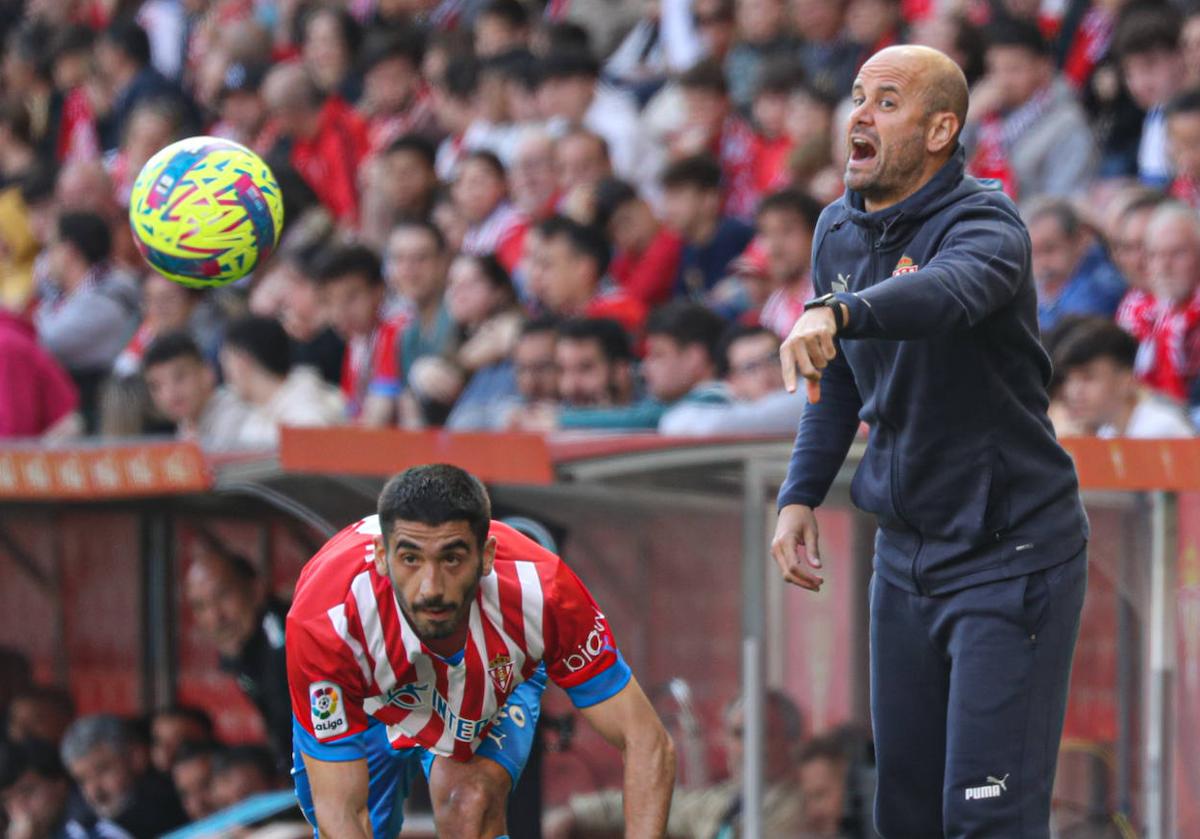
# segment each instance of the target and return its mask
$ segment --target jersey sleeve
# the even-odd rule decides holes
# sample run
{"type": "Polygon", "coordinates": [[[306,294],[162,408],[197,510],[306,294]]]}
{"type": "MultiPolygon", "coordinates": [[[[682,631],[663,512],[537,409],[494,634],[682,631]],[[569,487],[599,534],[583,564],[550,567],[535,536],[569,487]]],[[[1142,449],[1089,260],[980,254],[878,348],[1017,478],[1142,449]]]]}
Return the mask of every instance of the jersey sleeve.
{"type": "Polygon", "coordinates": [[[394,320],[381,325],[379,336],[373,349],[373,357],[371,363],[371,378],[368,385],[368,391],[371,395],[389,398],[397,396],[401,389],[401,373],[399,359],[401,348],[402,323],[394,320]]]}
{"type": "Polygon", "coordinates": [[[545,619],[547,624],[545,662],[549,677],[567,693],[576,707],[583,708],[598,704],[620,692],[631,679],[631,671],[617,648],[608,622],[581,581],[565,563],[559,563],[547,603],[545,619]]]}
{"type": "Polygon", "coordinates": [[[363,708],[364,680],[352,652],[334,630],[331,623],[322,626],[311,620],[289,619],[286,631],[287,670],[293,715],[293,742],[298,751],[323,761],[345,761],[366,757],[364,734],[368,725],[368,718],[363,708]]]}

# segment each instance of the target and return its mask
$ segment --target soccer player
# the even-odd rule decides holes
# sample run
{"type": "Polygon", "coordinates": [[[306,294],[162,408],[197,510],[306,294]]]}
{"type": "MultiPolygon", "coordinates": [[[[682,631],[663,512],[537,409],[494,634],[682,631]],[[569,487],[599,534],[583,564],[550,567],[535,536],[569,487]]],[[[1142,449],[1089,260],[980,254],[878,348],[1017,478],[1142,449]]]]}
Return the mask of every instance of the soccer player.
{"type": "Polygon", "coordinates": [[[560,559],[507,526],[491,521],[488,495],[479,480],[452,465],[416,466],[391,479],[380,495],[378,512],[338,533],[303,569],[287,621],[287,657],[294,716],[295,783],[303,810],[322,836],[393,838],[400,832],[408,762],[420,762],[429,780],[438,835],[458,839],[491,839],[505,835],[505,798],[528,758],[547,675],[565,690],[589,722],[624,755],[625,836],[658,838],[664,834],[675,770],[674,748],[658,717],[616,647],[606,620],[578,578],[560,559]]]}

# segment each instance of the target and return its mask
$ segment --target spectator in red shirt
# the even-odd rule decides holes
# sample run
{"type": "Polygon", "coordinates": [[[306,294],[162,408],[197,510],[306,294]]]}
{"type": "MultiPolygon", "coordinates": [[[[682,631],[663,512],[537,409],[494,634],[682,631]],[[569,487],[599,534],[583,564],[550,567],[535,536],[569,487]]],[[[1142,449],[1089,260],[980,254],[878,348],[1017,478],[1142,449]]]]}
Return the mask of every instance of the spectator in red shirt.
{"type": "Polygon", "coordinates": [[[1136,369],[1140,379],[1151,387],[1181,401],[1188,399],[1192,383],[1200,372],[1200,221],[1193,210],[1182,204],[1170,203],[1155,210],[1146,232],[1146,246],[1152,287],[1158,302],[1154,327],[1139,347],[1136,369]]]}
{"type": "Polygon", "coordinates": [[[367,124],[338,96],[326,97],[300,63],[290,63],[275,67],[264,82],[263,93],[280,144],[290,145],[289,161],[340,224],[351,227],[357,222],[359,209],[357,185],[357,171],[368,150],[367,124]]]}
{"type": "Polygon", "coordinates": [[[362,425],[376,427],[390,425],[395,418],[396,400],[401,387],[398,359],[399,336],[408,318],[384,318],[385,287],[380,260],[371,249],[356,245],[331,248],[319,257],[312,273],[319,286],[323,305],[328,312],[333,329],[346,343],[341,382],[349,417],[362,425]]]}
{"type": "Polygon", "coordinates": [[[594,228],[561,216],[553,216],[538,225],[541,241],[537,256],[544,274],[544,283],[540,285],[541,301],[547,313],[560,317],[610,318],[618,322],[633,335],[640,335],[647,313],[643,303],[619,287],[614,287],[605,275],[609,260],[609,247],[602,234],[594,228]]]}
{"type": "Polygon", "coordinates": [[[70,378],[49,353],[37,344],[35,329],[29,322],[0,307],[0,438],[40,436],[60,430],[66,431],[68,425],[80,424],[76,412],[79,402],[78,393],[70,378]]]}
{"type": "Polygon", "coordinates": [[[661,224],[645,200],[626,182],[616,179],[607,179],[597,186],[595,200],[595,225],[607,233],[615,247],[609,273],[621,288],[650,308],[670,300],[678,270],[682,245],[680,237],[661,224]]]}

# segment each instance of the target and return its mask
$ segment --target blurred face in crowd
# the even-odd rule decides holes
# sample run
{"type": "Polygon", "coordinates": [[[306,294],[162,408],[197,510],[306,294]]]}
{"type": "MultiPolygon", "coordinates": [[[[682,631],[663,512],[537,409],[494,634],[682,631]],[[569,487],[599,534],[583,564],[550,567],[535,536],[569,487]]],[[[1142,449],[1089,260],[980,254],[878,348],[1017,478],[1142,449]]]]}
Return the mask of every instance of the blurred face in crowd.
{"type": "Polygon", "coordinates": [[[56,200],[60,206],[75,211],[88,211],[96,213],[111,220],[116,212],[113,184],[101,163],[81,161],[65,165],[59,174],[55,187],[56,200]]]}
{"type": "Polygon", "coordinates": [[[155,768],[162,772],[170,772],[176,755],[181,745],[188,741],[204,741],[209,737],[208,732],[197,720],[185,715],[161,713],[154,716],[151,725],[151,762],[155,768]]]}
{"type": "Polygon", "coordinates": [[[149,108],[135,110],[129,122],[123,147],[131,172],[138,172],[149,158],[172,141],[175,135],[176,127],[172,120],[164,114],[149,108]]]}
{"type": "Polygon", "coordinates": [[[449,271],[446,295],[446,304],[453,319],[457,323],[471,327],[477,327],[499,310],[506,300],[504,294],[495,288],[485,276],[477,260],[469,256],[461,255],[454,260],[449,271]]]}
{"type": "Polygon", "coordinates": [[[221,103],[221,115],[223,120],[231,125],[240,137],[252,142],[266,120],[266,107],[260,95],[255,91],[230,91],[224,97],[221,103]]]}
{"type": "MultiPolygon", "coordinates": [[[[765,779],[770,783],[775,783],[787,777],[794,770],[796,743],[788,731],[787,723],[777,704],[769,699],[766,705],[767,716],[764,743],[766,751],[765,779]]],[[[740,705],[736,705],[726,714],[725,729],[726,762],[731,775],[739,778],[743,769],[744,747],[744,712],[740,705]]]]}
{"type": "Polygon", "coordinates": [[[563,118],[573,124],[581,123],[586,114],[594,96],[596,80],[585,75],[565,78],[553,78],[544,80],[539,87],[538,92],[539,107],[545,116],[563,118]]]}
{"type": "Polygon", "coordinates": [[[595,264],[592,260],[574,251],[564,234],[545,239],[538,251],[546,281],[542,291],[541,300],[551,312],[562,314],[571,313],[584,306],[594,293],[599,279],[595,264]]]}
{"type": "Polygon", "coordinates": [[[321,296],[317,284],[309,277],[304,274],[296,264],[289,261],[284,263],[284,292],[281,301],[280,321],[291,338],[297,341],[304,342],[311,340],[327,325],[324,312],[321,305],[321,296]]]}
{"type": "Polygon", "coordinates": [[[639,253],[645,250],[653,241],[659,230],[659,224],[648,204],[640,198],[620,205],[613,213],[608,225],[608,230],[616,250],[628,253],[639,253]]]}
{"type": "Polygon", "coordinates": [[[614,366],[605,356],[599,342],[591,339],[579,340],[568,338],[560,338],[556,346],[555,354],[558,371],[558,386],[559,398],[565,405],[573,407],[593,407],[613,404],[616,384],[614,366]]]}
{"type": "Polygon", "coordinates": [[[358,336],[368,336],[375,328],[384,294],[383,286],[372,284],[366,277],[355,274],[347,274],[322,284],[320,290],[321,301],[331,326],[345,340],[358,336]]]}
{"type": "MultiPolygon", "coordinates": [[[[67,780],[59,778],[47,778],[33,771],[26,771],[0,794],[0,805],[13,828],[22,823],[28,824],[31,830],[29,835],[36,837],[51,836],[62,820],[67,804],[70,789],[67,780]]],[[[16,830],[10,830],[10,835],[16,835],[16,830]]]]}
{"type": "Polygon", "coordinates": [[[122,753],[110,743],[101,743],[81,757],[69,764],[67,768],[79,787],[86,802],[98,816],[108,819],[115,819],[121,815],[132,799],[138,775],[132,755],[122,753]]]}
{"type": "Polygon", "coordinates": [[[1168,143],[1170,154],[1176,173],[1191,178],[1200,178],[1200,112],[1180,112],[1170,116],[1167,121],[1168,143]]]}
{"type": "Polygon", "coordinates": [[[707,55],[720,59],[727,54],[734,40],[737,29],[732,4],[718,0],[694,0],[692,7],[693,19],[697,32],[705,46],[707,55]]]}
{"type": "Polygon", "coordinates": [[[454,635],[467,619],[482,576],[491,573],[495,556],[496,540],[489,537],[481,546],[466,520],[451,521],[436,525],[398,520],[393,525],[386,542],[380,536],[375,539],[375,565],[377,573],[390,579],[400,608],[418,637],[426,641],[444,639],[454,635]]]}
{"type": "Polygon", "coordinates": [[[522,398],[527,402],[554,401],[557,397],[557,373],[555,361],[556,336],[553,331],[541,331],[524,335],[518,341],[513,352],[513,359],[518,390],[522,398]]]}
{"type": "Polygon", "coordinates": [[[646,354],[641,367],[649,393],[659,401],[670,403],[682,398],[698,384],[712,377],[711,365],[707,353],[702,346],[696,344],[680,345],[672,336],[651,334],[646,339],[646,354]]]}
{"type": "Polygon", "coordinates": [[[216,378],[209,366],[199,359],[187,356],[182,356],[148,367],[144,372],[149,393],[156,409],[171,421],[177,423],[194,423],[199,419],[216,386],[216,378]]]}
{"type": "Polygon", "coordinates": [[[383,182],[372,187],[384,189],[392,207],[402,215],[423,216],[437,183],[436,173],[423,156],[411,150],[399,150],[383,156],[383,182]]]}
{"type": "Polygon", "coordinates": [[[1192,13],[1185,20],[1181,33],[1180,43],[1189,87],[1200,83],[1200,14],[1192,13]]]}
{"type": "Polygon", "coordinates": [[[84,84],[90,75],[91,69],[92,54],[90,50],[78,50],[70,52],[65,52],[55,57],[52,70],[54,84],[59,90],[70,91],[84,84]]]}
{"type": "Polygon", "coordinates": [[[900,20],[900,3],[889,0],[850,0],[846,12],[846,36],[855,43],[870,46],[875,44],[885,35],[896,27],[900,20]]]}
{"type": "Polygon", "coordinates": [[[1032,265],[1035,279],[1040,288],[1057,289],[1067,282],[1074,272],[1087,247],[1088,237],[1082,231],[1070,236],[1055,215],[1048,213],[1035,217],[1028,226],[1032,247],[1032,265]]]}
{"type": "Polygon", "coordinates": [[[306,25],[303,49],[304,60],[321,86],[327,89],[338,84],[346,73],[351,61],[348,45],[345,41],[337,16],[331,12],[318,11],[311,16],[306,25]]]}
{"type": "Polygon", "coordinates": [[[218,810],[230,807],[253,795],[271,791],[274,787],[272,779],[263,775],[262,771],[255,765],[240,763],[226,767],[212,776],[210,797],[214,808],[218,810]]]}
{"type": "Polygon", "coordinates": [[[144,321],[151,326],[156,334],[185,329],[195,304],[195,298],[187,288],[171,281],[156,272],[151,272],[142,283],[142,304],[144,321]]]}
{"type": "Polygon", "coordinates": [[[697,242],[699,238],[709,232],[720,216],[721,198],[718,190],[707,190],[691,185],[675,185],[664,190],[664,215],[667,225],[677,232],[688,242],[697,242]]]}
{"type": "Polygon", "coordinates": [[[1137,385],[1132,369],[1119,365],[1113,358],[1101,357],[1066,371],[1062,391],[1064,400],[1071,417],[1088,433],[1094,434],[1101,426],[1114,422],[1126,406],[1136,399],[1137,385]]]}
{"type": "Polygon", "coordinates": [[[198,820],[217,811],[212,799],[212,757],[206,753],[175,764],[171,770],[172,779],[185,812],[191,820],[198,820]]]}
{"type": "Polygon", "coordinates": [[[791,14],[794,28],[805,40],[819,42],[832,41],[837,37],[842,27],[845,5],[843,0],[791,0],[791,14]]]}
{"type": "Polygon", "coordinates": [[[700,87],[683,88],[683,98],[687,126],[698,130],[710,138],[718,136],[730,111],[730,102],[727,95],[718,91],[700,87]]]}
{"type": "Polygon", "coordinates": [[[754,120],[763,135],[769,138],[776,138],[782,136],[785,132],[788,121],[789,98],[787,94],[773,91],[765,91],[756,95],[753,100],[752,107],[754,120]]]}
{"type": "Polygon", "coordinates": [[[1131,287],[1147,291],[1148,271],[1144,242],[1146,230],[1154,210],[1151,206],[1120,214],[1110,236],[1112,254],[1117,266],[1131,287]]]}
{"type": "Polygon", "coordinates": [[[833,115],[830,106],[803,90],[797,90],[789,97],[785,119],[785,132],[798,146],[812,139],[829,137],[831,133],[833,115]]]}
{"type": "Polygon", "coordinates": [[[393,290],[421,309],[439,302],[445,289],[446,271],[444,255],[439,251],[437,242],[429,231],[419,227],[402,226],[396,229],[389,238],[387,249],[387,279],[393,290]]]}
{"type": "Polygon", "coordinates": [[[452,189],[455,203],[469,225],[477,225],[486,220],[505,198],[507,191],[505,179],[497,174],[491,166],[481,160],[469,159],[461,165],[452,189]]]}
{"type": "Polygon", "coordinates": [[[557,183],[555,165],[555,145],[548,135],[537,135],[523,141],[518,147],[510,170],[510,182],[513,204],[529,218],[538,218],[545,214],[557,191],[557,183]]]}
{"type": "Polygon", "coordinates": [[[374,113],[383,114],[390,114],[402,111],[418,78],[417,71],[407,58],[399,56],[393,56],[378,62],[363,75],[363,96],[365,101],[370,103],[374,113]]]}
{"type": "Polygon", "coordinates": [[[841,825],[843,817],[847,767],[844,761],[837,761],[822,757],[810,760],[802,764],[799,769],[800,788],[804,798],[803,816],[805,829],[810,835],[833,838],[841,835],[841,825]]]}
{"type": "Polygon", "coordinates": [[[611,176],[611,165],[602,139],[579,131],[565,137],[557,143],[556,158],[558,174],[558,186],[563,193],[580,186],[593,186],[606,177],[611,176]]]}
{"type": "Polygon", "coordinates": [[[986,53],[987,76],[997,87],[1002,110],[1012,110],[1027,102],[1042,88],[1050,82],[1053,76],[1053,66],[1047,58],[1036,55],[1023,46],[993,46],[986,53]]]}
{"type": "Polygon", "coordinates": [[[1170,215],[1154,220],[1148,227],[1145,240],[1151,288],[1154,294],[1174,304],[1184,303],[1191,298],[1200,282],[1200,233],[1197,229],[1195,220],[1179,215],[1170,215]]]}
{"type": "Polygon", "coordinates": [[[475,54],[482,58],[500,55],[525,46],[528,39],[526,29],[512,26],[502,15],[482,14],[477,17],[474,27],[475,54]]]}
{"type": "Polygon", "coordinates": [[[432,214],[432,220],[441,232],[445,240],[447,252],[453,253],[460,251],[468,228],[468,223],[454,200],[440,200],[435,204],[432,214]]]}
{"type": "Polygon", "coordinates": [[[752,43],[760,43],[772,40],[787,29],[784,0],[741,0],[736,5],[736,24],[743,40],[752,43]]]}
{"type": "Polygon", "coordinates": [[[766,252],[768,269],[772,280],[779,284],[793,281],[807,273],[811,256],[812,244],[812,230],[805,219],[795,212],[781,209],[761,213],[757,221],[757,232],[766,252]]]}
{"type": "Polygon", "coordinates": [[[1126,86],[1137,105],[1144,110],[1165,104],[1179,89],[1184,80],[1184,66],[1180,52],[1158,49],[1122,57],[1120,64],[1126,86]]]}
{"type": "Polygon", "coordinates": [[[225,562],[218,559],[205,558],[194,561],[188,571],[185,582],[185,595],[197,627],[217,648],[224,656],[237,656],[244,645],[254,634],[259,621],[260,593],[256,584],[252,581],[243,579],[225,562]]]}
{"type": "Polygon", "coordinates": [[[779,340],[773,335],[764,333],[747,336],[734,341],[729,346],[727,352],[728,371],[727,381],[736,399],[750,401],[759,399],[784,387],[781,370],[778,362],[779,340]]]}

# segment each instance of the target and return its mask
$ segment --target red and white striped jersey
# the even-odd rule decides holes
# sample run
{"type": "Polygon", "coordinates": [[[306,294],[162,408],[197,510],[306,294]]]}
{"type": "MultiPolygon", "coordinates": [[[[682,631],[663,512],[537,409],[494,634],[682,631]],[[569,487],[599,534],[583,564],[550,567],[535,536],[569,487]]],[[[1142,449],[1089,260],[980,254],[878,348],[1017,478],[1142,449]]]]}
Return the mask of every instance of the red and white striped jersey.
{"type": "Polygon", "coordinates": [[[363,732],[371,716],[386,725],[394,749],[422,746],[437,755],[468,760],[514,689],[544,661],[548,675],[583,708],[616,694],[629,680],[629,671],[614,644],[607,621],[579,579],[560,558],[508,526],[493,521],[489,534],[498,542],[493,572],[482,578],[469,618],[469,633],[462,655],[455,660],[444,659],[424,646],[400,610],[390,580],[375,571],[372,540],[381,532],[378,516],[370,516],[336,534],[305,567],[298,582],[286,629],[287,662],[294,717],[318,741],[331,742],[363,732]]]}

